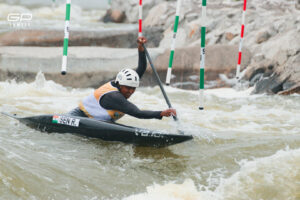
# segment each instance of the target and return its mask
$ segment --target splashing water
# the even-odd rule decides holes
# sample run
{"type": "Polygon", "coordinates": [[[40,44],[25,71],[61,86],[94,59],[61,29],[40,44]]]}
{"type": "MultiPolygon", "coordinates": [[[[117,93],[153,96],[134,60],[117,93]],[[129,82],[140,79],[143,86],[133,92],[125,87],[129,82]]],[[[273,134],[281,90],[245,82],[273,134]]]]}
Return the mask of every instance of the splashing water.
{"type": "MultiPolygon", "coordinates": [[[[157,149],[137,147],[120,143],[110,143],[69,134],[46,134],[29,128],[6,116],[0,115],[0,199],[168,199],[184,200],[197,199],[277,199],[299,199],[300,184],[300,136],[300,106],[299,95],[285,96],[250,95],[251,90],[237,91],[227,88],[205,90],[205,111],[198,111],[198,92],[166,87],[166,91],[173,105],[177,110],[181,129],[194,136],[195,140],[163,149],[157,149]]],[[[67,88],[45,78],[42,73],[38,73],[35,81],[31,83],[18,83],[14,81],[0,82],[0,111],[18,114],[22,116],[57,113],[64,113],[75,107],[81,99],[93,92],[92,88],[79,89],[67,88]]],[[[160,110],[168,108],[158,87],[137,88],[137,92],[129,99],[141,109],[160,110]]],[[[145,120],[125,116],[119,122],[129,125],[172,132],[177,130],[177,123],[170,118],[145,120]]]]}

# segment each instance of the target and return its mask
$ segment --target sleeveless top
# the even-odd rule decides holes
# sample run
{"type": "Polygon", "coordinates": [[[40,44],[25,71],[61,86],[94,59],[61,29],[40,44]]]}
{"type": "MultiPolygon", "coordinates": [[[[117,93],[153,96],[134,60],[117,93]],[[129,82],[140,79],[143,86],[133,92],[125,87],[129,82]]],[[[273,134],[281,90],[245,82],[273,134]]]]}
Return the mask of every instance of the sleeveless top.
{"type": "Polygon", "coordinates": [[[121,112],[116,110],[108,110],[104,108],[100,105],[100,103],[102,96],[106,94],[111,92],[118,91],[118,88],[115,87],[111,85],[111,82],[109,82],[96,89],[93,93],[86,97],[79,103],[79,107],[89,118],[93,118],[98,120],[111,121],[115,121],[119,119],[125,115],[121,112]]]}

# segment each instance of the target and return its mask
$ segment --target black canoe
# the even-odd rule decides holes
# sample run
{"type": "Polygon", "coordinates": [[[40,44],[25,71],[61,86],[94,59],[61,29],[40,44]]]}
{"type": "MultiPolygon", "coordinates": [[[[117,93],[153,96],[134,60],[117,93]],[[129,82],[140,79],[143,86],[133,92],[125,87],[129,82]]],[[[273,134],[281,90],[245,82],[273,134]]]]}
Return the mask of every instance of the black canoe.
{"type": "Polygon", "coordinates": [[[61,114],[53,115],[42,115],[26,117],[21,117],[1,112],[7,116],[12,117],[18,120],[22,123],[32,128],[50,133],[52,132],[63,133],[73,133],[86,136],[88,137],[97,138],[107,141],[117,141],[132,144],[139,146],[165,147],[171,145],[184,142],[194,138],[190,135],[176,134],[172,134],[141,128],[127,126],[120,124],[101,121],[96,120],[88,118],[74,116],[70,116],[61,114]]]}

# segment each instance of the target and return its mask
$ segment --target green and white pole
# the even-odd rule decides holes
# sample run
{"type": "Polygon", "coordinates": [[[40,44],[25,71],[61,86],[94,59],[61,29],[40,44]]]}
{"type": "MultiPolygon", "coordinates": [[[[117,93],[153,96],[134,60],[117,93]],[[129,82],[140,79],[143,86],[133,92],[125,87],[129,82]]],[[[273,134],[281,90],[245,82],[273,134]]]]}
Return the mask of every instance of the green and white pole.
{"type": "Polygon", "coordinates": [[[55,0],[52,0],[52,9],[56,8],[55,7],[55,0]]]}
{"type": "Polygon", "coordinates": [[[205,63],[205,42],[206,24],[206,0],[202,0],[202,16],[201,23],[202,21],[201,34],[201,45],[200,54],[201,52],[200,61],[200,72],[199,89],[199,110],[203,110],[204,108],[204,81],[205,63]]]}
{"type": "Polygon", "coordinates": [[[66,0],[66,12],[65,21],[64,36],[63,53],[62,61],[62,65],[61,74],[64,75],[66,74],[67,70],[67,59],[68,43],[69,39],[70,21],[70,16],[71,0],[66,0]]]}
{"type": "Polygon", "coordinates": [[[166,79],[166,85],[169,85],[170,83],[171,76],[172,72],[172,66],[173,60],[175,49],[176,39],[177,31],[179,20],[180,10],[181,4],[181,0],[177,0],[176,14],[175,19],[173,35],[171,46],[170,56],[169,60],[169,64],[166,79]]]}

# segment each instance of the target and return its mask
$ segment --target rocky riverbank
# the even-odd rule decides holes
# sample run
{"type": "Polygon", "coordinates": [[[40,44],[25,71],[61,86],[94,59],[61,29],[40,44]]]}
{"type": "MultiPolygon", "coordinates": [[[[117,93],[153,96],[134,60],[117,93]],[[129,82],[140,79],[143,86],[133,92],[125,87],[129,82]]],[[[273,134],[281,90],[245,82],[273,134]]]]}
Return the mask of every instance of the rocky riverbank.
{"type": "MultiPolygon", "coordinates": [[[[245,71],[245,75],[242,80],[249,81],[251,86],[256,85],[254,93],[285,94],[299,92],[300,76],[300,0],[286,0],[266,1],[254,0],[248,2],[247,7],[245,27],[245,33],[243,45],[243,62],[241,66],[245,71]],[[250,54],[250,59],[246,56],[250,54]]],[[[219,74],[225,74],[230,78],[234,78],[234,71],[237,61],[236,49],[240,39],[239,35],[240,31],[243,1],[217,0],[211,0],[207,2],[207,34],[206,45],[208,50],[206,55],[208,60],[214,60],[214,63],[207,62],[205,80],[210,81],[214,80],[220,81],[219,74]],[[210,48],[218,51],[209,52],[210,48]],[[213,70],[214,75],[210,76],[213,70]],[[226,49],[221,50],[222,46],[226,49]],[[225,51],[227,54],[220,53],[225,51]]],[[[201,1],[183,0],[181,10],[176,45],[178,49],[175,52],[174,70],[185,72],[188,65],[194,66],[193,69],[199,69],[199,64],[198,59],[192,59],[199,56],[199,49],[196,53],[195,50],[200,46],[201,8],[201,1]],[[195,47],[194,49],[189,46],[195,47]]],[[[171,43],[176,5],[176,1],[158,1],[144,0],[144,7],[146,11],[144,14],[144,27],[162,27],[164,30],[164,36],[159,45],[160,48],[169,48],[171,43]]],[[[121,0],[113,1],[111,10],[115,12],[124,13],[123,20],[128,23],[135,23],[138,9],[136,2],[132,0],[126,3],[121,0]]],[[[163,63],[158,61],[158,65],[168,66],[165,58],[163,63]]],[[[115,16],[111,16],[112,22],[115,16]]],[[[166,51],[164,56],[167,57],[167,51],[166,51]]]]}
{"type": "MultiPolygon", "coordinates": [[[[61,60],[63,36],[63,31],[51,30],[22,30],[6,32],[0,35],[0,46],[24,46],[17,47],[13,50],[8,47],[1,47],[0,53],[1,81],[17,74],[25,81],[29,77],[34,77],[35,71],[17,70],[24,69],[25,64],[29,68],[39,62],[38,66],[48,66],[51,70],[45,70],[45,76],[69,86],[76,87],[96,86],[100,80],[112,78],[115,71],[107,70],[116,65],[120,68],[125,67],[136,67],[137,60],[136,56],[135,41],[137,35],[138,3],[134,0],[125,1],[119,0],[113,0],[111,7],[105,16],[101,16],[99,21],[120,23],[119,27],[99,31],[89,30],[81,31],[70,31],[70,50],[68,58],[71,72],[65,77],[59,76],[59,68],[61,60]],[[31,51],[32,47],[37,52],[45,52],[45,56],[38,58],[34,55],[21,55],[22,59],[16,59],[24,52],[31,51]],[[81,68],[94,69],[94,73],[87,70],[74,70],[81,68]],[[109,66],[102,60],[111,60],[109,66]],[[88,55],[90,51],[94,52],[93,56],[88,55]],[[95,46],[108,47],[102,49],[95,46]],[[77,81],[80,75],[82,81],[77,81]],[[46,55],[53,55],[52,59],[46,55]],[[126,57],[128,53],[132,55],[126,57]],[[135,60],[131,62],[125,60],[135,60]]],[[[247,7],[242,59],[243,81],[248,82],[250,86],[255,86],[254,93],[283,94],[300,93],[300,0],[288,0],[264,1],[254,0],[248,2],[247,7]]],[[[206,87],[233,87],[237,60],[243,1],[219,0],[209,0],[207,6],[206,60],[205,73],[206,87]]],[[[173,77],[170,83],[176,87],[191,89],[198,89],[200,62],[200,53],[201,1],[191,0],[182,0],[182,4],[176,42],[176,47],[173,65],[173,77]]],[[[156,48],[153,58],[154,63],[157,68],[162,80],[165,80],[169,57],[176,6],[176,1],[152,0],[143,0],[143,31],[149,42],[147,46],[156,48]]],[[[143,79],[145,85],[153,84],[150,67],[143,79]]]]}

